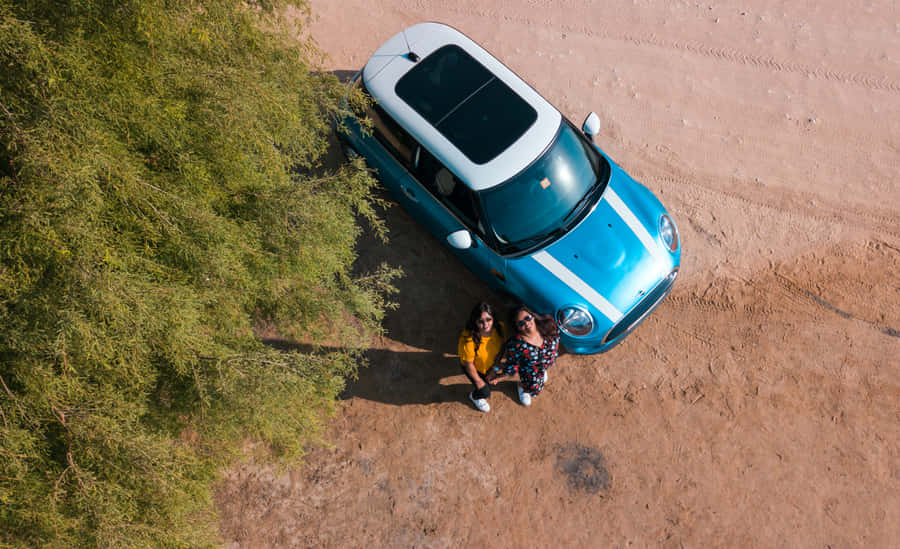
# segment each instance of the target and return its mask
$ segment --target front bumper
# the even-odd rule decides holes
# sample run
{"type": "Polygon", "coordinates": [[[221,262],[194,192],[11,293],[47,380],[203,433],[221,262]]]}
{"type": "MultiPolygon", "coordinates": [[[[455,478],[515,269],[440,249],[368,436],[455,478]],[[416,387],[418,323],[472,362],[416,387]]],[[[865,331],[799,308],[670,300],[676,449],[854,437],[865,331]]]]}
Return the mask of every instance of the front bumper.
{"type": "Polygon", "coordinates": [[[575,354],[585,354],[602,353],[610,350],[621,342],[655,310],[670,293],[678,274],[679,270],[677,266],[664,278],[614,326],[601,338],[578,338],[561,333],[561,344],[566,351],[575,354]]]}

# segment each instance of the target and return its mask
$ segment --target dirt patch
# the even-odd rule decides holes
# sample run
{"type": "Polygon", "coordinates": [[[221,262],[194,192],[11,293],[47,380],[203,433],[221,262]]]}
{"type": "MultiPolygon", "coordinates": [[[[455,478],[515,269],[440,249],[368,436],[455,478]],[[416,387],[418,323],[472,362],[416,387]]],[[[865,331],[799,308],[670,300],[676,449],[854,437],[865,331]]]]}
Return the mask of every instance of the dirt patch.
{"type": "Polygon", "coordinates": [[[596,494],[601,491],[607,491],[610,487],[610,475],[606,468],[606,459],[599,450],[576,443],[570,443],[563,446],[556,446],[556,471],[566,477],[570,489],[577,492],[584,492],[590,494],[596,494]]]}

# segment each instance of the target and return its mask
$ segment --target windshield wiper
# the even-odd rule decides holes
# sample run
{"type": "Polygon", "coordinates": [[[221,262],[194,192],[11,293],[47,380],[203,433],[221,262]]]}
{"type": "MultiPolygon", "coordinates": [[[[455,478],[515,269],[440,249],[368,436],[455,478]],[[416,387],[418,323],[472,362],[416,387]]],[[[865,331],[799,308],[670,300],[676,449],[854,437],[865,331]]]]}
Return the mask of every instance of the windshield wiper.
{"type": "Polygon", "coordinates": [[[555,229],[546,233],[511,243],[507,246],[520,250],[518,251],[525,250],[544,242],[566,232],[567,228],[563,225],[555,229]]]}
{"type": "Polygon", "coordinates": [[[570,212],[563,220],[563,226],[567,227],[570,220],[577,218],[594,196],[599,182],[597,182],[584,195],[570,212]]]}

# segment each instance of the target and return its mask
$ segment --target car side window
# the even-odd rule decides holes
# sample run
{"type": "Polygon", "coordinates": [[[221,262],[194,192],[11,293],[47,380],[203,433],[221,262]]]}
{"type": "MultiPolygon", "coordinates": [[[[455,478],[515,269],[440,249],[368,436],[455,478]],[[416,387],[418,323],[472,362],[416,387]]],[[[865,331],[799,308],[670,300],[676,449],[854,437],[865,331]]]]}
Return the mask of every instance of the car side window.
{"type": "Polygon", "coordinates": [[[418,161],[414,171],[417,178],[423,186],[445,205],[465,224],[472,230],[478,234],[483,235],[483,225],[480,221],[480,217],[476,203],[474,192],[430,153],[425,149],[421,147],[418,153],[418,161]]]}
{"type": "Polygon", "coordinates": [[[402,164],[411,169],[414,165],[414,154],[419,144],[378,105],[373,103],[366,114],[374,123],[373,136],[395,156],[402,164]]]}

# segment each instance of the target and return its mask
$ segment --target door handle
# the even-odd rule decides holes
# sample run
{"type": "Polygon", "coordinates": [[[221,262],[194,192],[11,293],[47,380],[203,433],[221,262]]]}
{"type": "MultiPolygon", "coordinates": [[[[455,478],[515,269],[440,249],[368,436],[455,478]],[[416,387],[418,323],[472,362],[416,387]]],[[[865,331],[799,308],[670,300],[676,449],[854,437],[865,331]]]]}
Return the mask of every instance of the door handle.
{"type": "Polygon", "coordinates": [[[417,200],[414,192],[404,185],[401,186],[401,187],[404,193],[405,194],[406,194],[408,198],[415,202],[417,202],[417,200]]]}

